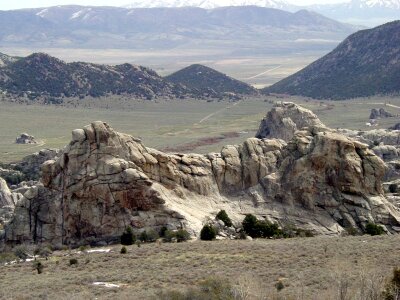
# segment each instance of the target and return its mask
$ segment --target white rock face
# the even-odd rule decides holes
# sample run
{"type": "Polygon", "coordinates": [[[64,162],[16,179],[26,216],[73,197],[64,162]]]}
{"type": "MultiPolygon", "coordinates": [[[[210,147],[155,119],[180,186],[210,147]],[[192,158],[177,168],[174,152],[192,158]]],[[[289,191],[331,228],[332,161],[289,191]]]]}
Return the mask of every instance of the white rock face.
{"type": "Polygon", "coordinates": [[[13,207],[14,205],[14,203],[11,192],[10,191],[5,180],[0,177],[0,208],[4,207],[5,206],[9,206],[13,207]]]}
{"type": "Polygon", "coordinates": [[[308,127],[326,127],[313,112],[300,106],[290,102],[283,102],[277,104],[266,116],[261,122],[259,129],[256,135],[257,138],[269,138],[267,139],[276,138],[288,141],[292,138],[297,130],[308,127]]]}

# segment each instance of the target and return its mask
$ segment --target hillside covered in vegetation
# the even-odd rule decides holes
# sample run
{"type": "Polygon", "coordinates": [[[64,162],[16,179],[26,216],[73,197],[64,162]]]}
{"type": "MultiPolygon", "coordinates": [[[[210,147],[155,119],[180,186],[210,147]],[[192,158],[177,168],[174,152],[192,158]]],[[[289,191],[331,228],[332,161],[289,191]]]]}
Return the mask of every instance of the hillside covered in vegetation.
{"type": "Polygon", "coordinates": [[[267,93],[298,95],[321,99],[345,99],[384,94],[396,94],[400,92],[400,21],[395,21],[372,29],[360,31],[352,35],[339,45],[335,50],[298,72],[263,90],[267,93]]]}

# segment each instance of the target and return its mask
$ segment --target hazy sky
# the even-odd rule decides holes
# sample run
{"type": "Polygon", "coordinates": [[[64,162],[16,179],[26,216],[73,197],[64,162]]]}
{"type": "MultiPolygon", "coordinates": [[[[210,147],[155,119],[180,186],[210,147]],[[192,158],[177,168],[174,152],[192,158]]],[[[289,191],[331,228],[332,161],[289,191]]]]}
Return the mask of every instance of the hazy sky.
{"type": "MultiPolygon", "coordinates": [[[[114,0],[110,1],[104,0],[38,0],[34,1],[30,0],[0,0],[0,10],[6,10],[24,8],[43,7],[59,5],[77,4],[78,5],[97,5],[120,6],[129,4],[130,0],[114,0]]],[[[319,4],[332,3],[348,2],[345,0],[288,0],[288,2],[298,5],[315,4],[315,3],[319,4]]]]}

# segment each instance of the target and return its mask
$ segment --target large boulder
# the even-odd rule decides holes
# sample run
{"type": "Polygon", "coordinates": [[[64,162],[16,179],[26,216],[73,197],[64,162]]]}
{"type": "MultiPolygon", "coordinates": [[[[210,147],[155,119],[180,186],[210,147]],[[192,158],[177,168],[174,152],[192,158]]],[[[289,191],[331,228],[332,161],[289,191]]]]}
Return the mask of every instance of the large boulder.
{"type": "Polygon", "coordinates": [[[16,139],[16,144],[36,144],[38,143],[35,138],[35,137],[26,133],[25,133],[20,134],[16,139]]]}
{"type": "Polygon", "coordinates": [[[6,182],[0,176],[0,242],[1,240],[4,232],[3,231],[4,226],[12,219],[16,198],[9,189],[6,182]]]}
{"type": "Polygon", "coordinates": [[[385,118],[395,117],[396,116],[386,111],[385,110],[384,108],[380,108],[378,109],[373,109],[372,108],[371,113],[369,118],[372,120],[376,119],[385,118]]]}
{"type": "Polygon", "coordinates": [[[313,112],[291,102],[280,102],[282,103],[277,103],[261,122],[259,129],[256,135],[257,138],[276,138],[288,141],[293,137],[296,131],[306,127],[324,127],[324,125],[313,112]]]}
{"type": "Polygon", "coordinates": [[[11,191],[9,189],[7,184],[5,180],[0,177],[0,208],[4,207],[5,206],[14,206],[15,203],[14,203],[11,191]]]}
{"type": "Polygon", "coordinates": [[[368,222],[374,222],[396,227],[400,220],[400,215],[397,209],[388,202],[383,195],[382,180],[385,173],[385,163],[373,153],[366,145],[350,139],[332,130],[316,128],[311,128],[307,130],[298,131],[285,149],[287,153],[284,160],[280,164],[278,171],[269,175],[262,180],[266,191],[267,198],[274,202],[281,201],[290,205],[300,205],[310,210],[319,210],[321,215],[327,213],[342,227],[364,228],[368,222]]]}
{"type": "MultiPolygon", "coordinates": [[[[192,154],[164,153],[144,146],[139,139],[115,131],[107,124],[100,121],[73,131],[71,142],[60,155],[42,164],[42,178],[40,183],[21,191],[22,197],[17,202],[13,219],[5,226],[5,238],[8,243],[31,242],[45,242],[75,245],[82,243],[101,241],[115,242],[126,226],[131,226],[138,232],[151,228],[157,230],[164,226],[171,229],[185,228],[195,235],[199,233],[204,221],[222,209],[226,210],[234,222],[241,222],[245,214],[251,213],[283,225],[289,224],[310,230],[317,234],[338,234],[348,227],[363,228],[369,222],[375,222],[384,226],[388,232],[395,232],[400,220],[400,214],[384,196],[381,182],[385,172],[385,163],[363,144],[327,128],[313,117],[315,126],[293,115],[292,124],[304,122],[310,126],[295,125],[304,129],[295,131],[287,143],[280,139],[268,139],[250,138],[240,145],[226,146],[220,152],[206,155],[192,154]]],[[[298,106],[287,105],[291,113],[280,113],[289,117],[298,106]]]]}

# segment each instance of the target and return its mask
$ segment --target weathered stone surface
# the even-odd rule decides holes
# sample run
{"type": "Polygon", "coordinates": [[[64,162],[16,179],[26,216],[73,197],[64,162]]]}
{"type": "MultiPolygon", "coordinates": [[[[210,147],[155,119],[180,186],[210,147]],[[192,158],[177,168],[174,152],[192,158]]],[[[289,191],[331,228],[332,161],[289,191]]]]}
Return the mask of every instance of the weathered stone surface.
{"type": "MultiPolygon", "coordinates": [[[[297,130],[304,128],[313,128],[321,131],[325,126],[313,112],[293,103],[283,102],[276,105],[267,115],[262,121],[256,137],[263,138],[280,138],[288,142],[297,130]]],[[[385,175],[385,180],[392,180],[400,177],[400,172],[393,167],[399,159],[400,153],[400,131],[394,130],[377,129],[368,131],[358,131],[346,129],[338,129],[337,132],[367,145],[375,152],[375,154],[388,163],[389,167],[385,175]]],[[[380,117],[387,117],[392,116],[383,109],[378,110],[372,110],[380,117]]],[[[301,143],[298,145],[301,147],[301,143]]]]}
{"type": "Polygon", "coordinates": [[[16,144],[36,144],[38,143],[35,138],[35,137],[26,133],[22,133],[21,135],[16,138],[16,144]]]}
{"type": "Polygon", "coordinates": [[[374,119],[385,118],[394,117],[394,115],[386,111],[385,110],[384,108],[380,108],[378,109],[372,109],[371,112],[369,119],[374,119]]]}
{"type": "Polygon", "coordinates": [[[295,137],[290,141],[286,150],[289,151],[280,165],[279,171],[264,178],[263,185],[266,190],[266,195],[274,202],[280,201],[292,205],[298,204],[310,210],[323,210],[329,213],[333,219],[343,226],[363,227],[368,222],[381,222],[386,225],[396,225],[400,220],[398,211],[383,197],[382,180],[385,173],[385,166],[382,160],[376,156],[366,145],[359,143],[333,131],[320,131],[309,130],[296,132],[295,137]]]}
{"type": "Polygon", "coordinates": [[[0,168],[0,174],[2,173],[6,175],[8,174],[20,176],[27,180],[39,180],[40,178],[41,167],[44,162],[55,158],[61,154],[62,150],[56,149],[43,149],[38,152],[34,153],[23,158],[22,161],[6,165],[7,169],[2,171],[0,168]]]}
{"type": "Polygon", "coordinates": [[[379,129],[367,131],[357,131],[345,129],[340,129],[339,132],[351,138],[359,141],[368,145],[374,152],[379,157],[384,160],[388,167],[385,176],[385,180],[389,181],[395,179],[400,178],[400,168],[397,168],[398,163],[400,154],[400,131],[396,130],[391,130],[379,129]]]}
{"type": "Polygon", "coordinates": [[[290,102],[283,102],[275,105],[275,106],[266,116],[261,122],[259,129],[256,135],[257,138],[268,138],[270,139],[275,138],[282,139],[285,141],[289,141],[293,136],[296,131],[306,127],[324,127],[324,125],[313,112],[300,106],[290,102]]]}
{"type": "Polygon", "coordinates": [[[396,124],[388,128],[390,130],[400,130],[400,123],[396,123],[396,124]]]}
{"type": "Polygon", "coordinates": [[[277,107],[291,112],[278,112],[283,119],[293,115],[289,133],[271,131],[289,140],[250,138],[240,145],[226,146],[220,152],[206,155],[190,154],[168,154],[144,146],[139,139],[115,131],[107,124],[99,121],[75,131],[71,142],[60,155],[42,164],[42,183],[25,190],[21,189],[22,198],[17,202],[14,217],[5,229],[5,240],[10,243],[21,241],[49,242],[57,244],[76,244],[99,240],[112,241],[117,239],[128,224],[138,231],[149,228],[158,229],[164,226],[174,229],[184,227],[194,234],[199,232],[204,221],[213,216],[221,209],[225,209],[234,222],[241,222],[245,214],[251,213],[283,225],[287,223],[321,234],[338,234],[349,226],[361,228],[369,221],[381,224],[390,232],[400,225],[400,212],[384,196],[382,181],[385,171],[385,164],[366,145],[327,128],[312,116],[311,122],[295,116],[294,110],[304,117],[303,110],[288,104],[277,107]]]}
{"type": "Polygon", "coordinates": [[[0,177],[0,208],[1,208],[5,206],[14,206],[14,204],[11,192],[10,191],[5,180],[0,177]]]}

